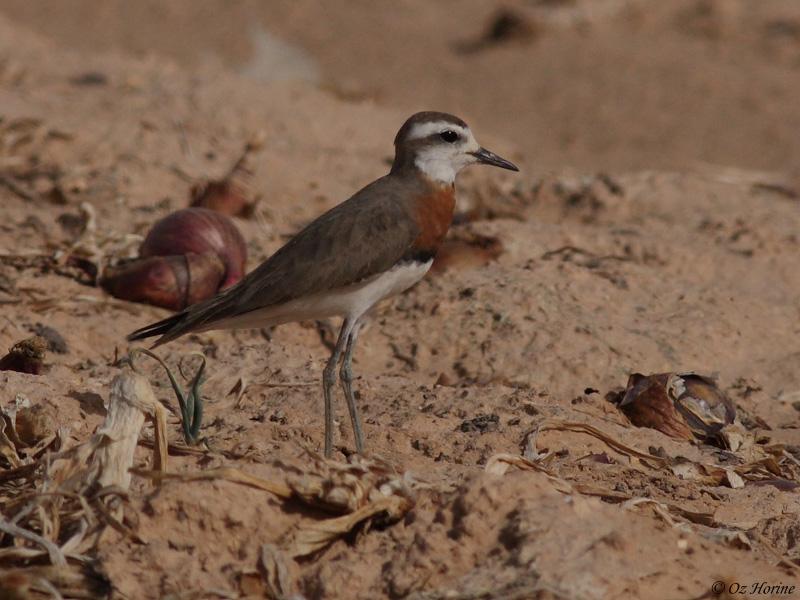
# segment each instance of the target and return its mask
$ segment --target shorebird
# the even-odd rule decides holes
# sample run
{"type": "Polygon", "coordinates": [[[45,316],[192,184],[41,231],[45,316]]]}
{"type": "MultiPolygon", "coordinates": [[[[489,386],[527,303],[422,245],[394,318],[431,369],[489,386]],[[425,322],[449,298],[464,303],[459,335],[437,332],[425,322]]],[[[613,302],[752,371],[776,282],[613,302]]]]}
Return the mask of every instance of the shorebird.
{"type": "Polygon", "coordinates": [[[455,179],[460,169],[478,162],[518,172],[517,166],[480,146],[464,120],[442,112],[420,112],[408,118],[394,138],[395,155],[391,171],[313,221],[238,283],[211,299],[191,306],[170,317],[137,330],[128,336],[129,341],[160,335],[153,348],[189,333],[223,329],[258,328],[292,322],[340,316],[343,320],[338,339],[322,374],[325,422],[324,456],[331,457],[333,447],[333,396],[337,365],[341,362],[339,374],[352,423],[357,453],[364,451],[362,426],[352,387],[352,356],[364,317],[381,300],[400,293],[417,283],[428,271],[451,222],[455,204],[455,179]]]}

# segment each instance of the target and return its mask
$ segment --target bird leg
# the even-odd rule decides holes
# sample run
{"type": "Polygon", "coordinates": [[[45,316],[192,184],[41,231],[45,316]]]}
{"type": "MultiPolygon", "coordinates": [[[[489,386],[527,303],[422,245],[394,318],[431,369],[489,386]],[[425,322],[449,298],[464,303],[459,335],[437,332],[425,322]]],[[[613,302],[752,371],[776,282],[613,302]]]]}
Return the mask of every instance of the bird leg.
{"type": "Polygon", "coordinates": [[[333,405],[333,389],[336,378],[336,369],[343,351],[350,337],[355,321],[351,319],[345,319],[342,325],[336,344],[326,365],[323,371],[323,386],[325,418],[325,434],[324,453],[326,458],[331,458],[333,446],[333,424],[334,420],[333,405]]]}
{"type": "Polygon", "coordinates": [[[352,356],[358,335],[361,328],[361,323],[357,323],[353,328],[349,335],[340,371],[340,377],[352,423],[357,454],[363,454],[364,449],[363,438],[363,432],[360,415],[357,408],[352,387],[353,376],[352,371],[352,356]]]}

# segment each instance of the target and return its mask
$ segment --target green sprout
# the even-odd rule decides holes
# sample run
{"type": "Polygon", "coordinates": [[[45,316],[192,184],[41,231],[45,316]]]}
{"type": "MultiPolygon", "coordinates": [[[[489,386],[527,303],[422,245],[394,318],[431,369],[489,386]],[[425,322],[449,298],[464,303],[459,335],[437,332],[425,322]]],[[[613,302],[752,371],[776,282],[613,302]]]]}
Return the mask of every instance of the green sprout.
{"type": "Polygon", "coordinates": [[[142,348],[136,348],[130,352],[130,365],[136,371],[134,360],[139,354],[143,354],[156,360],[165,370],[180,407],[183,436],[187,445],[196,445],[202,421],[203,411],[203,404],[200,389],[201,385],[204,381],[203,375],[206,367],[206,357],[200,353],[191,353],[201,358],[201,363],[197,371],[189,382],[188,393],[184,391],[177,381],[171,370],[159,356],[150,350],[142,348]]]}

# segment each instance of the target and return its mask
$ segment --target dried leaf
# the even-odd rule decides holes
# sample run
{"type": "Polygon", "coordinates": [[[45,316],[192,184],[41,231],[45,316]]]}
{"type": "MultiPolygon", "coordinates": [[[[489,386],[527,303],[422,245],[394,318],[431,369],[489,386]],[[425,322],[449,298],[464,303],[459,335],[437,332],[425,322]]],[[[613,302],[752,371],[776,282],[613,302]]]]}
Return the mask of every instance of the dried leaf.
{"type": "Polygon", "coordinates": [[[71,564],[66,566],[34,566],[23,568],[0,570],[0,597],[14,599],[43,598],[42,594],[48,594],[50,598],[107,598],[111,592],[111,584],[107,577],[89,564],[84,563],[75,565],[71,564]]]}
{"type": "Polygon", "coordinates": [[[542,423],[535,432],[528,434],[534,436],[541,432],[550,430],[561,431],[569,431],[588,434],[600,440],[617,452],[630,457],[638,459],[648,466],[658,468],[666,466],[668,462],[666,459],[646,453],[640,451],[619,441],[607,433],[586,423],[555,420],[549,420],[542,423]]]}
{"type": "Polygon", "coordinates": [[[414,504],[403,480],[393,474],[386,464],[379,461],[360,458],[356,464],[346,464],[324,460],[311,453],[312,462],[310,468],[304,466],[303,470],[275,463],[286,470],[286,483],[253,476],[234,468],[222,468],[193,473],[172,473],[132,470],[135,474],[157,480],[197,481],[221,479],[270,492],[285,500],[297,499],[313,507],[348,513],[342,516],[308,524],[302,524],[289,535],[281,546],[291,557],[307,556],[317,551],[351,530],[358,524],[374,516],[385,514],[389,520],[400,519],[414,504]]]}
{"type": "Polygon", "coordinates": [[[677,439],[692,440],[696,439],[726,448],[726,439],[722,434],[723,428],[733,423],[735,418],[735,406],[716,385],[713,379],[691,372],[663,373],[645,376],[636,372],[629,377],[626,392],[618,407],[635,426],[650,427],[677,439]]]}
{"type": "Polygon", "coordinates": [[[635,497],[622,503],[622,507],[626,509],[630,510],[637,506],[644,505],[650,505],[655,511],[666,523],[672,527],[676,527],[678,525],[669,513],[666,505],[653,499],[640,497],[635,497]]]}
{"type": "Polygon", "coordinates": [[[539,472],[545,474],[548,479],[555,489],[563,493],[572,493],[573,489],[570,483],[565,480],[553,475],[545,468],[541,464],[518,455],[500,453],[490,457],[485,466],[485,472],[495,475],[502,476],[513,466],[521,470],[530,470],[539,472]]]}
{"type": "Polygon", "coordinates": [[[745,483],[743,479],[735,470],[728,468],[724,469],[726,480],[731,488],[736,489],[744,487],[745,483]]]}
{"type": "Polygon", "coordinates": [[[182,481],[186,482],[197,481],[210,481],[219,479],[244,485],[272,493],[284,499],[292,498],[292,489],[281,482],[277,482],[250,475],[236,468],[224,467],[191,473],[170,473],[163,471],[151,471],[139,469],[131,469],[132,473],[140,476],[149,478],[159,482],[168,481],[182,481]]]}
{"type": "Polygon", "coordinates": [[[17,453],[16,446],[8,436],[6,432],[8,424],[5,418],[0,418],[0,453],[14,469],[18,468],[22,466],[22,461],[17,453]]]}
{"type": "MultiPolygon", "coordinates": [[[[569,482],[550,474],[539,465],[522,457],[508,454],[499,454],[491,457],[487,462],[486,468],[487,472],[499,475],[505,474],[510,466],[514,466],[522,470],[536,470],[545,473],[557,491],[566,494],[578,493],[584,495],[600,497],[607,501],[614,502],[625,502],[636,500],[631,506],[638,504],[644,501],[652,501],[648,499],[642,498],[637,499],[625,493],[605,489],[581,483],[569,482]]],[[[711,527],[718,526],[712,513],[701,513],[687,510],[677,505],[661,502],[659,506],[664,507],[672,514],[683,518],[691,522],[711,527]]]]}
{"type": "Polygon", "coordinates": [[[247,383],[244,377],[240,376],[234,385],[228,393],[227,396],[235,395],[235,408],[241,408],[247,387],[247,383]]]}
{"type": "Polygon", "coordinates": [[[357,510],[379,497],[395,493],[404,496],[410,496],[410,492],[403,481],[389,464],[378,459],[353,456],[350,463],[343,463],[327,460],[316,454],[308,452],[310,463],[301,470],[283,465],[289,471],[286,481],[296,496],[311,506],[338,513],[349,513],[357,510]]]}
{"type": "Polygon", "coordinates": [[[752,550],[752,544],[750,540],[743,531],[735,529],[719,528],[712,529],[714,530],[700,533],[706,538],[716,542],[725,544],[735,548],[748,550],[752,550]]]}
{"type": "Polygon", "coordinates": [[[67,563],[62,551],[56,544],[40,535],[25,529],[16,524],[11,522],[0,516],[0,531],[12,536],[22,538],[32,542],[40,546],[46,550],[51,562],[55,566],[65,566],[67,563]]]}
{"type": "Polygon", "coordinates": [[[267,597],[273,600],[286,600],[293,595],[294,584],[290,575],[289,567],[283,554],[279,548],[272,544],[262,544],[259,560],[259,570],[266,588],[267,597]]]}
{"type": "Polygon", "coordinates": [[[328,545],[351,530],[358,524],[372,517],[385,513],[390,521],[398,520],[411,508],[412,504],[408,499],[396,496],[390,496],[379,499],[364,506],[352,513],[339,517],[312,523],[308,525],[302,525],[292,533],[282,545],[291,557],[296,558],[310,555],[328,545]]]}

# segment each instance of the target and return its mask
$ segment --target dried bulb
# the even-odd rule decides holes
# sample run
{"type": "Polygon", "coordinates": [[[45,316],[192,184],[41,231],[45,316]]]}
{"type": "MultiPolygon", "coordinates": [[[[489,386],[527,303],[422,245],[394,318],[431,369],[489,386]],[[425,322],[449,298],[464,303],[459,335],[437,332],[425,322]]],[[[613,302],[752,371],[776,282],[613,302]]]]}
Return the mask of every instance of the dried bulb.
{"type": "Polygon", "coordinates": [[[216,254],[224,266],[224,274],[220,288],[225,288],[240,280],[244,273],[247,253],[245,240],[232,220],[223,214],[204,208],[186,208],[172,213],[154,224],[140,247],[141,257],[166,256],[185,254],[205,254],[210,252],[216,254]]]}
{"type": "Polygon", "coordinates": [[[216,254],[208,252],[204,254],[191,253],[169,256],[152,256],[131,260],[106,269],[100,282],[101,286],[115,297],[135,302],[141,302],[174,310],[181,310],[192,304],[211,297],[218,291],[225,272],[225,266],[216,254]]]}

